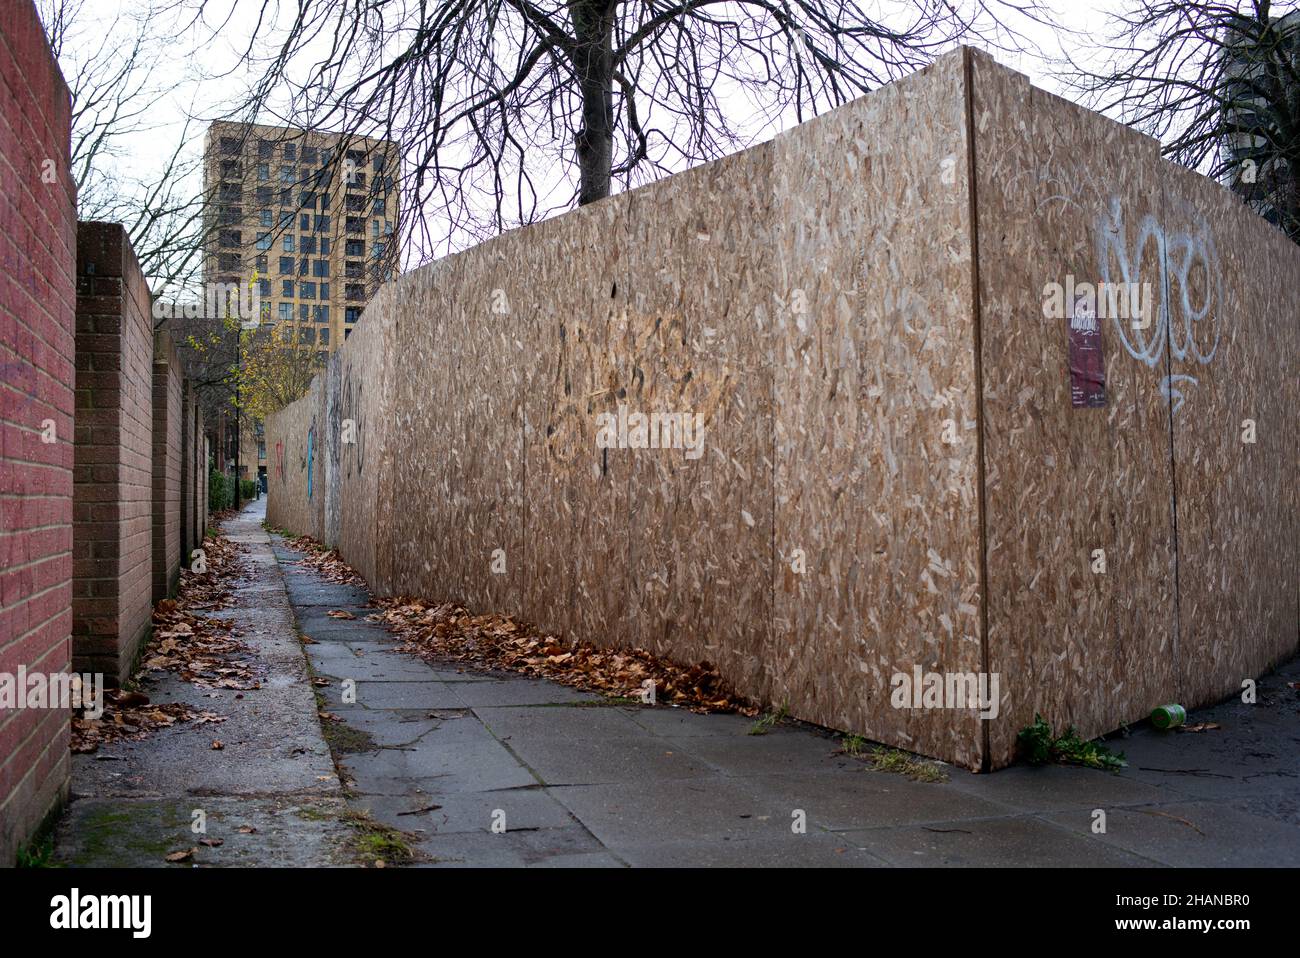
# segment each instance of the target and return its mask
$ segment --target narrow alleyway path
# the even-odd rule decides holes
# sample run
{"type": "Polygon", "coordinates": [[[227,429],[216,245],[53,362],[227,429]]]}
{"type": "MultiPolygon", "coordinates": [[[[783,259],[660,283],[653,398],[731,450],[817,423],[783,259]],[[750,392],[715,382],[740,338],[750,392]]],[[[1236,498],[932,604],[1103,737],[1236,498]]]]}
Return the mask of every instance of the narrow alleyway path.
{"type": "Polygon", "coordinates": [[[807,726],[780,727],[751,736],[752,720],[732,715],[700,715],[665,707],[618,706],[553,682],[464,670],[454,662],[438,668],[396,650],[395,637],[368,620],[364,589],[325,582],[276,536],[274,545],[314,672],[329,682],[318,690],[335,721],[327,720],[353,803],[370,811],[375,819],[411,834],[425,864],[436,866],[921,865],[1293,865],[1300,856],[1300,703],[1285,683],[1300,674],[1297,663],[1261,682],[1260,705],[1225,704],[1189,719],[1220,722],[1223,728],[1199,735],[1139,731],[1116,747],[1127,751],[1131,766],[1120,774],[1077,768],[1014,768],[981,777],[953,768],[947,783],[924,783],[868,768],[838,751],[839,741],[807,726]],[[1108,813],[1106,834],[1093,834],[1094,808],[1108,813]],[[328,616],[331,610],[347,610],[355,619],[328,616]],[[342,700],[351,679],[355,702],[342,700]],[[807,832],[791,830],[802,816],[807,832]]]}
{"type": "Polygon", "coordinates": [[[234,606],[215,614],[234,621],[261,686],[246,690],[195,687],[171,672],[152,672],[144,689],[154,703],[179,702],[226,717],[221,723],[183,723],[74,757],[73,802],[57,829],[54,862],[65,865],[162,866],[178,851],[193,851],[175,866],[350,864],[359,861],[357,813],[404,832],[420,866],[905,865],[1293,865],[1300,857],[1300,715],[1300,664],[1294,661],[1260,682],[1258,704],[1225,703],[1189,716],[1189,723],[1218,723],[1202,733],[1160,733],[1144,728],[1114,745],[1127,753],[1129,767],[1118,774],[1075,768],[1013,768],[983,777],[948,768],[948,782],[924,783],[866,767],[823,730],[790,723],[753,736],[751,719],[618,704],[547,681],[428,663],[396,651],[397,639],[366,617],[369,596],[363,589],[324,581],[263,526],[264,501],[250,503],[224,530],[247,550],[245,577],[234,584],[234,606]],[[1106,833],[1093,833],[1095,809],[1106,811],[1106,833]],[[192,830],[197,812],[207,831],[192,830]]]}
{"type": "Polygon", "coordinates": [[[197,710],[227,717],[221,723],[184,723],[154,732],[145,739],[107,744],[90,754],[74,756],[72,786],[74,798],[56,833],[54,861],[66,865],[151,867],[168,865],[166,855],[195,849],[181,865],[256,866],[312,866],[350,861],[346,844],[355,832],[341,821],[347,810],[331,756],[320,729],[305,660],[279,568],[262,525],[266,499],[253,502],[222,527],[227,536],[245,548],[246,577],[233,584],[234,606],[213,614],[232,621],[251,652],[240,658],[259,675],[260,689],[198,688],[171,672],[152,672],[143,690],[154,704],[185,702],[197,710]],[[207,830],[194,832],[197,812],[207,830]]]}

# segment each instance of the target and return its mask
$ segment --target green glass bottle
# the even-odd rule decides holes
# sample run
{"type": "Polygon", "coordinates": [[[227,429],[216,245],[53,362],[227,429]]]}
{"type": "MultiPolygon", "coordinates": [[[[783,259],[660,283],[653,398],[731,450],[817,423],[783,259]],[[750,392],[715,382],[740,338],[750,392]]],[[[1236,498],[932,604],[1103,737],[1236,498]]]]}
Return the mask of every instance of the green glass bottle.
{"type": "Polygon", "coordinates": [[[1150,721],[1154,727],[1161,730],[1167,730],[1182,725],[1186,720],[1186,709],[1180,704],[1173,703],[1159,706],[1151,712],[1150,721]]]}

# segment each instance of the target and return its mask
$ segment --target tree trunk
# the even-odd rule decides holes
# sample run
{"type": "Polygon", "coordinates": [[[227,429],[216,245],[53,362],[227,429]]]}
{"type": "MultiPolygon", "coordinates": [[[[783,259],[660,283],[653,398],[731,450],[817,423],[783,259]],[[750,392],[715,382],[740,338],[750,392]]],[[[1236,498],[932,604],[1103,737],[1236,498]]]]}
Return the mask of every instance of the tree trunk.
{"type": "Polygon", "coordinates": [[[611,187],[613,150],[613,65],[612,40],[614,1],[610,0],[570,0],[569,6],[574,28],[576,45],[573,63],[581,96],[582,124],[576,137],[576,147],[580,178],[579,204],[583,205],[609,196],[611,187]]]}

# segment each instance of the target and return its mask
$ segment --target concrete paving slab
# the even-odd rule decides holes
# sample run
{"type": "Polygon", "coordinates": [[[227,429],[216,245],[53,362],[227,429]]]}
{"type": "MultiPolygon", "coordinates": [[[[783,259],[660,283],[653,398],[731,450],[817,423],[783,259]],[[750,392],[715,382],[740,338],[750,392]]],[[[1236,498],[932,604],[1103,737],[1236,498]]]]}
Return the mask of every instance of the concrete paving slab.
{"type": "Polygon", "coordinates": [[[619,846],[617,854],[634,867],[686,867],[729,868],[738,867],[797,868],[801,867],[876,868],[885,867],[886,863],[875,855],[838,835],[807,833],[783,838],[686,842],[670,841],[638,846],[619,846]]]}
{"type": "Polygon", "coordinates": [[[726,840],[783,838],[792,823],[791,810],[781,798],[761,795],[751,782],[718,776],[704,779],[553,787],[549,791],[606,846],[612,849],[633,846],[646,846],[666,841],[695,843],[726,840]]]}
{"type": "Polygon", "coordinates": [[[508,830],[502,833],[480,832],[463,832],[432,836],[418,843],[419,852],[434,859],[428,863],[431,867],[497,866],[520,867],[549,865],[553,867],[566,865],[591,864],[593,855],[606,865],[613,856],[581,826],[571,825],[565,827],[530,830],[508,830]]]}
{"type": "Polygon", "coordinates": [[[1180,800],[1181,794],[1160,783],[1152,785],[1111,772],[1079,767],[1017,766],[1000,771],[993,775],[973,775],[954,770],[949,787],[1023,811],[1045,811],[1074,808],[1113,807],[1123,805],[1148,804],[1180,800]]]}
{"type": "Polygon", "coordinates": [[[762,795],[781,804],[788,818],[792,807],[807,811],[809,825],[832,830],[848,830],[876,826],[931,823],[961,818],[984,818],[1005,816],[1010,810],[1008,806],[971,795],[943,784],[914,782],[902,775],[864,770],[756,776],[747,781],[762,795]]]}
{"type": "Polygon", "coordinates": [[[370,812],[377,820],[409,832],[426,835],[460,832],[490,832],[494,821],[503,821],[509,830],[568,827],[576,821],[563,805],[541,788],[535,787],[473,792],[428,793],[415,800],[405,795],[363,795],[355,803],[370,812]]]}
{"type": "MultiPolygon", "coordinates": [[[[1137,808],[1118,808],[1107,811],[1107,833],[1095,837],[1110,846],[1171,866],[1250,867],[1296,867],[1297,829],[1292,825],[1248,814],[1222,803],[1196,802],[1137,808]]],[[[1078,816],[1068,812],[1056,812],[1043,816],[1048,821],[1078,829],[1078,816]]]]}
{"type": "Polygon", "coordinates": [[[859,831],[837,832],[836,839],[864,848],[894,866],[907,867],[1154,867],[1156,863],[1095,839],[1087,828],[1068,830],[1030,816],[1009,818],[942,822],[929,825],[859,831]]]}

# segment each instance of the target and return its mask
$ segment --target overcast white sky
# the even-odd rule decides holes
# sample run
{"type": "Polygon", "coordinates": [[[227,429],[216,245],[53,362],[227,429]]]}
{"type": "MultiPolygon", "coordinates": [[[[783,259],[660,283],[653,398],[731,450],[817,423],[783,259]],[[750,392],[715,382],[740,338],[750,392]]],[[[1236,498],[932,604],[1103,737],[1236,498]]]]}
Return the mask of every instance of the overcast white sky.
{"type": "MultiPolygon", "coordinates": [[[[200,49],[196,57],[185,54],[194,49],[194,34],[177,37],[149,75],[157,98],[150,111],[147,128],[120,139],[113,148],[116,168],[136,177],[149,174],[161,161],[160,144],[171,144],[181,135],[187,115],[204,119],[223,114],[259,70],[245,67],[241,55],[262,0],[210,0],[214,13],[208,24],[228,10],[233,11],[218,40],[200,49]]],[[[1029,75],[1035,85],[1066,95],[1052,65],[1065,52],[1086,60],[1102,39],[1107,11],[1120,7],[1122,0],[1041,0],[1054,14],[1056,27],[1021,22],[1024,33],[1038,51],[1020,56],[995,51],[999,60],[1029,75]]],[[[131,20],[149,6],[149,0],[87,0],[82,29],[64,60],[65,75],[76,68],[69,60],[90,55],[103,44],[121,47],[137,27],[131,20]]],[[[196,155],[201,151],[206,122],[191,124],[189,149],[196,155]]],[[[162,20],[152,24],[160,32],[175,31],[179,22],[162,20]]],[[[38,0],[46,6],[59,0],[38,0]]]]}

